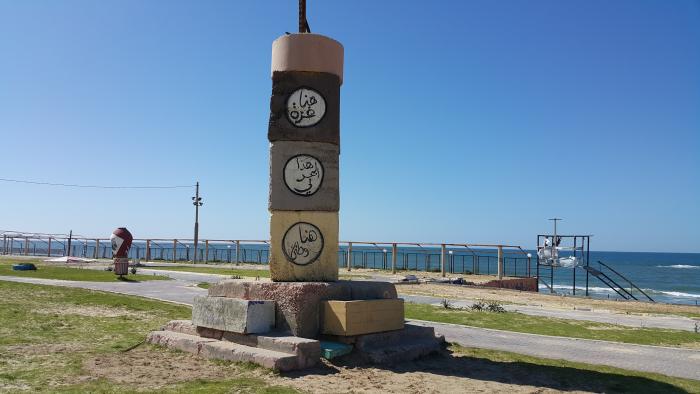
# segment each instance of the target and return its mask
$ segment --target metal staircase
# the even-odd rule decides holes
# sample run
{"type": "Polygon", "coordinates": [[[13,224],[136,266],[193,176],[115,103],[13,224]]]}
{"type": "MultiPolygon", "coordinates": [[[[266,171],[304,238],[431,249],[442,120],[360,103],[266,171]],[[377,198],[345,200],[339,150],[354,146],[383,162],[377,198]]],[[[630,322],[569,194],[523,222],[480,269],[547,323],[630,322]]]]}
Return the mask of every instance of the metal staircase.
{"type": "Polygon", "coordinates": [[[583,266],[581,267],[613,290],[621,297],[626,300],[640,300],[632,294],[635,289],[650,301],[655,302],[652,298],[630,280],[620,273],[601,261],[598,261],[599,269],[589,266],[583,266]],[[617,282],[624,282],[629,285],[629,290],[617,282]]]}

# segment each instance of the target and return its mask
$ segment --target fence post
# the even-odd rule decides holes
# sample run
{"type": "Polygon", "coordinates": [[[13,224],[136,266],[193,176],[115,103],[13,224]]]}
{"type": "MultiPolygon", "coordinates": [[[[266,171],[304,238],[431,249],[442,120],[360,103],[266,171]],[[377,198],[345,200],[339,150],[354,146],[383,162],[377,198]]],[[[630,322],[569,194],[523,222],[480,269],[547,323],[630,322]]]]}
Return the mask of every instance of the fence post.
{"type": "Polygon", "coordinates": [[[94,253],[94,258],[97,259],[99,258],[99,247],[100,243],[99,239],[94,240],[96,241],[94,253]]]}
{"type": "Polygon", "coordinates": [[[445,244],[442,244],[441,247],[440,264],[441,262],[441,276],[444,277],[446,276],[446,252],[446,248],[445,244]]]}
{"type": "Polygon", "coordinates": [[[6,255],[7,253],[7,235],[5,234],[3,234],[3,255],[6,255]]]}
{"type": "Polygon", "coordinates": [[[51,237],[49,237],[48,242],[48,247],[47,256],[50,257],[51,255],[51,237]]]}
{"type": "Polygon", "coordinates": [[[395,274],[396,272],[397,258],[397,245],[398,244],[394,243],[392,245],[392,274],[395,274]]]}
{"type": "Polygon", "coordinates": [[[177,241],[175,238],[173,241],[173,251],[172,262],[175,263],[176,261],[176,249],[177,241]]]}
{"type": "Polygon", "coordinates": [[[145,257],[146,261],[150,261],[151,259],[150,241],[150,239],[149,239],[147,240],[146,241],[146,255],[145,257]]]}
{"type": "Polygon", "coordinates": [[[29,238],[27,237],[25,237],[25,241],[24,254],[25,256],[29,255],[29,238]]]}
{"type": "MultiPolygon", "coordinates": [[[[209,244],[209,240],[205,240],[205,254],[204,259],[205,265],[208,261],[208,259],[209,253],[208,255],[209,244]]],[[[196,254],[196,251],[195,252],[196,254]]]]}
{"type": "Polygon", "coordinates": [[[499,245],[498,248],[498,270],[497,275],[499,280],[503,278],[503,249],[501,245],[499,245]]]}
{"type": "Polygon", "coordinates": [[[236,240],[236,262],[237,264],[240,263],[240,240],[236,240]]]}
{"type": "Polygon", "coordinates": [[[346,263],[347,272],[352,270],[352,242],[348,242],[348,253],[346,263]]]}

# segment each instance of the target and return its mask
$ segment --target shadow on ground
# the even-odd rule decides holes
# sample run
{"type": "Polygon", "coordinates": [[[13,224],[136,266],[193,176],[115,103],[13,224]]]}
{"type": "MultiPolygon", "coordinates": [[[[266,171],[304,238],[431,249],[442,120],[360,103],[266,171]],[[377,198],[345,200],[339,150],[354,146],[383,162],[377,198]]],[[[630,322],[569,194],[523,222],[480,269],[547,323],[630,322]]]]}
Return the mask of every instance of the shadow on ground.
{"type": "Polygon", "coordinates": [[[410,362],[405,362],[389,366],[368,364],[352,356],[340,358],[313,369],[282,374],[290,378],[296,378],[308,375],[330,375],[339,373],[339,367],[350,368],[362,367],[390,371],[397,374],[419,372],[452,377],[509,384],[547,388],[564,391],[574,391],[648,393],[688,393],[683,389],[674,385],[638,376],[630,376],[612,372],[598,372],[564,366],[549,366],[520,361],[494,361],[489,359],[456,353],[444,349],[441,353],[410,362]]]}

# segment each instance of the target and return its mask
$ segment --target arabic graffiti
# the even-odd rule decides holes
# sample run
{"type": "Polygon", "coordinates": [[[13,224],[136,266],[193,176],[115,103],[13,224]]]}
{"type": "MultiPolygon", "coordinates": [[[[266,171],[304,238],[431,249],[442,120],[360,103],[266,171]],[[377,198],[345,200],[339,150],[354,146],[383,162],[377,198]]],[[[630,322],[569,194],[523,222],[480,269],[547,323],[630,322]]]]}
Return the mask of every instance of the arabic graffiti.
{"type": "Polygon", "coordinates": [[[312,263],[316,261],[322,252],[324,245],[323,235],[319,229],[315,225],[305,222],[297,222],[288,229],[283,237],[282,244],[283,251],[288,261],[297,265],[304,266],[312,263]]]}
{"type": "Polygon", "coordinates": [[[287,115],[290,122],[297,127],[309,127],[319,123],[325,114],[326,108],[325,99],[315,90],[307,88],[299,88],[290,95],[287,100],[287,115]]]}
{"type": "Polygon", "coordinates": [[[289,190],[298,195],[303,196],[311,196],[319,189],[322,183],[324,174],[324,169],[320,161],[311,155],[301,154],[292,157],[287,162],[284,169],[284,181],[289,190]]]}

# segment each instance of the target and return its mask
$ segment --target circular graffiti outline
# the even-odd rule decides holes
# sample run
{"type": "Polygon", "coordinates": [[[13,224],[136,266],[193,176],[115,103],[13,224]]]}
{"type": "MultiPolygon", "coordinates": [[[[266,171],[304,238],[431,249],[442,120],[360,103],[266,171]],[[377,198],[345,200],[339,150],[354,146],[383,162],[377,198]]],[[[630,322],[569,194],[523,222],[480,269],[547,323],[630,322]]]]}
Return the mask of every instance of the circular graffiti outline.
{"type": "Polygon", "coordinates": [[[324,179],[325,175],[325,168],[322,162],[318,158],[314,156],[309,154],[302,153],[293,156],[288,159],[285,164],[282,170],[282,174],[283,182],[288,189],[294,194],[304,197],[309,197],[313,195],[320,190],[323,184],[324,179]],[[321,172],[319,182],[313,191],[313,192],[306,194],[297,192],[292,188],[287,180],[287,167],[293,159],[300,157],[308,157],[313,159],[320,167],[321,172]]]}
{"type": "Polygon", "coordinates": [[[325,246],[325,243],[323,235],[320,229],[315,225],[311,223],[305,222],[296,222],[287,229],[282,239],[282,250],[288,262],[300,266],[306,266],[316,262],[322,253],[325,246]],[[314,257],[306,263],[302,264],[295,262],[289,255],[287,251],[286,244],[287,237],[290,231],[300,225],[307,225],[311,227],[316,230],[319,236],[320,243],[320,247],[318,251],[314,257]]]}
{"type": "MultiPolygon", "coordinates": [[[[327,107],[325,98],[321,93],[314,89],[306,86],[301,86],[293,91],[287,98],[285,102],[285,110],[287,119],[294,127],[303,128],[313,127],[323,120],[325,116],[327,107]],[[310,117],[304,118],[303,114],[300,114],[296,107],[296,103],[292,101],[297,93],[301,95],[304,91],[308,91],[319,97],[321,100],[309,105],[321,104],[321,113],[318,117],[318,119],[307,124],[299,124],[305,119],[309,119],[310,117]],[[292,112],[297,112],[301,118],[296,122],[292,117],[292,112]],[[293,111],[291,107],[295,107],[293,111]]],[[[316,117],[314,108],[310,108],[308,109],[314,111],[314,115],[311,117],[316,117]]],[[[298,104],[301,108],[301,103],[298,104]]]]}

